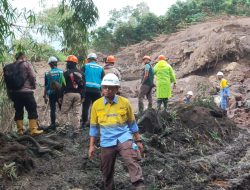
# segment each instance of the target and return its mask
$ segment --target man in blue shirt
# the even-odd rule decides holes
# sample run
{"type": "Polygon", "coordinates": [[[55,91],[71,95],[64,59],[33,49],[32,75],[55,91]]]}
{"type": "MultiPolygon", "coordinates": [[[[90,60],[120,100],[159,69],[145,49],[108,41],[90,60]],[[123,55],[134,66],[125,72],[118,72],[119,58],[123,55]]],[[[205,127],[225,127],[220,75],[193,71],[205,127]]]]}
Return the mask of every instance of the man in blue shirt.
{"type": "Polygon", "coordinates": [[[105,75],[103,67],[97,64],[97,55],[94,53],[90,53],[87,58],[88,63],[84,65],[82,69],[83,75],[85,78],[85,101],[83,102],[82,111],[82,127],[85,127],[88,120],[88,116],[89,110],[91,103],[93,104],[93,102],[101,97],[101,83],[102,79],[104,76],[105,75]]]}
{"type": "Polygon", "coordinates": [[[60,88],[65,81],[63,74],[63,72],[61,69],[57,68],[57,63],[58,61],[56,57],[52,56],[51,56],[48,61],[49,66],[50,64],[51,70],[45,73],[45,80],[44,99],[46,105],[49,99],[50,111],[51,124],[50,129],[56,129],[56,104],[58,101],[60,93],[60,88]]]}
{"type": "Polygon", "coordinates": [[[192,91],[188,91],[186,95],[183,100],[185,102],[183,103],[190,104],[191,104],[193,95],[193,92],[192,91]]]}
{"type": "Polygon", "coordinates": [[[102,91],[104,96],[94,102],[91,112],[90,131],[90,139],[89,156],[92,160],[95,150],[95,141],[100,133],[101,156],[101,169],[103,177],[105,190],[111,190],[115,189],[114,180],[114,168],[117,155],[120,154],[124,160],[126,166],[127,166],[132,184],[138,189],[143,189],[144,185],[143,184],[142,170],[138,162],[141,158],[141,152],[143,147],[139,132],[131,106],[127,98],[116,95],[120,86],[120,82],[117,76],[113,73],[109,73],[103,78],[102,85],[102,91]]]}

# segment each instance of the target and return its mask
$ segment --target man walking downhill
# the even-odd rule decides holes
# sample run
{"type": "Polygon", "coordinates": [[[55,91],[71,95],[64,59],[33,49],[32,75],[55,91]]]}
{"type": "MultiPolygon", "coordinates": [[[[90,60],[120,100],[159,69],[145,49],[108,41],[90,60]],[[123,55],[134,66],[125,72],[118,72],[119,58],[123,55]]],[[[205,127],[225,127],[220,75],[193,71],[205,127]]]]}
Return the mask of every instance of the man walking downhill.
{"type": "Polygon", "coordinates": [[[37,110],[37,106],[34,95],[34,91],[36,87],[36,81],[34,72],[31,64],[27,62],[27,59],[24,53],[20,52],[16,54],[16,61],[12,64],[8,65],[4,68],[4,72],[6,76],[11,73],[11,67],[14,68],[17,73],[9,77],[10,82],[6,77],[5,80],[9,95],[14,104],[15,112],[15,119],[18,130],[18,134],[22,135],[24,132],[23,120],[24,114],[24,106],[28,112],[29,126],[31,135],[38,135],[44,132],[42,130],[38,130],[38,126],[37,121],[38,117],[37,110]],[[14,87],[17,83],[21,83],[19,87],[14,87]]]}
{"type": "Polygon", "coordinates": [[[119,70],[115,67],[115,57],[113,55],[109,55],[106,59],[105,63],[104,68],[105,75],[109,73],[112,73],[116,75],[119,79],[121,82],[121,74],[119,70]]]}
{"type": "Polygon", "coordinates": [[[77,69],[78,60],[76,56],[72,55],[71,55],[69,56],[68,56],[66,61],[67,63],[66,67],[66,71],[64,73],[65,82],[67,82],[62,87],[62,91],[61,98],[63,97],[62,105],[61,110],[60,124],[61,126],[67,124],[68,118],[68,114],[71,110],[74,114],[70,116],[70,122],[74,127],[76,132],[79,131],[80,127],[80,116],[81,104],[84,99],[84,83],[83,78],[81,73],[82,72],[77,69]]]}
{"type": "Polygon", "coordinates": [[[87,58],[88,62],[88,63],[83,66],[82,70],[83,74],[85,77],[86,86],[85,87],[85,101],[83,102],[82,111],[82,127],[84,128],[87,124],[88,119],[89,111],[90,106],[93,102],[101,97],[101,84],[102,78],[105,76],[103,67],[97,64],[97,55],[94,53],[90,53],[87,58]]]}
{"type": "Polygon", "coordinates": [[[148,56],[144,56],[143,59],[144,67],[142,75],[141,85],[139,94],[138,101],[139,115],[141,115],[142,114],[144,110],[144,106],[143,101],[144,97],[146,96],[148,100],[148,108],[152,108],[152,89],[154,85],[154,75],[152,67],[150,63],[151,62],[151,58],[148,56]]]}
{"type": "Polygon", "coordinates": [[[95,148],[95,141],[100,133],[101,156],[101,169],[103,177],[105,190],[115,190],[114,179],[114,168],[117,154],[120,154],[124,160],[125,165],[127,166],[132,184],[138,189],[144,189],[142,173],[142,170],[138,162],[141,158],[141,152],[143,147],[133,112],[129,100],[116,94],[120,85],[118,77],[112,73],[110,73],[103,78],[102,85],[102,90],[104,97],[101,98],[94,102],[91,112],[90,131],[90,139],[89,156],[91,160],[94,156],[95,148]]]}
{"type": "Polygon", "coordinates": [[[164,106],[164,110],[168,109],[167,108],[168,100],[171,96],[171,84],[174,83],[173,89],[174,88],[176,87],[176,79],[174,71],[171,66],[167,63],[166,58],[164,55],[160,55],[158,58],[158,62],[154,67],[154,73],[156,76],[157,81],[156,84],[156,88],[157,104],[157,108],[158,112],[161,108],[161,105],[163,102],[164,106]]]}
{"type": "Polygon", "coordinates": [[[220,102],[220,106],[223,111],[226,116],[227,114],[227,110],[229,102],[230,91],[229,88],[227,80],[224,78],[224,74],[222,72],[218,72],[217,75],[218,80],[220,80],[220,96],[221,100],[220,102]]]}
{"type": "Polygon", "coordinates": [[[61,69],[57,68],[57,63],[58,61],[56,57],[52,56],[51,56],[48,61],[49,67],[50,65],[51,70],[45,73],[45,80],[44,99],[46,105],[49,99],[50,110],[50,114],[51,124],[49,129],[55,130],[56,128],[56,103],[59,103],[59,109],[61,106],[59,102],[59,98],[62,84],[63,85],[65,85],[65,80],[63,75],[63,71],[61,69]]]}

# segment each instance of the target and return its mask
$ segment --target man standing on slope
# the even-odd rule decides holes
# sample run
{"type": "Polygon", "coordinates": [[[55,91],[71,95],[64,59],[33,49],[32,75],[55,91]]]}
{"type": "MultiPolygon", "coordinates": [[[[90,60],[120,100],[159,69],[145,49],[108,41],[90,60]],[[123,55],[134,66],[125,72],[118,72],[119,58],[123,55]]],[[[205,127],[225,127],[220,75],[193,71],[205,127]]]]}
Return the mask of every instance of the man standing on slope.
{"type": "Polygon", "coordinates": [[[102,91],[105,96],[94,102],[91,112],[90,131],[90,139],[89,156],[92,160],[95,150],[95,141],[100,133],[101,156],[101,169],[103,177],[105,190],[115,190],[114,179],[114,167],[117,154],[121,155],[128,169],[131,181],[136,188],[137,189],[144,189],[142,173],[142,170],[138,162],[141,158],[141,152],[143,147],[139,133],[139,130],[130,104],[127,98],[116,95],[120,86],[120,82],[117,76],[112,73],[110,73],[103,78],[102,85],[102,91]]]}
{"type": "Polygon", "coordinates": [[[226,115],[229,102],[229,99],[230,93],[227,80],[224,78],[224,74],[222,72],[218,72],[217,75],[218,80],[220,80],[220,95],[221,99],[220,104],[221,109],[223,110],[225,115],[226,115]]]}
{"type": "Polygon", "coordinates": [[[63,100],[61,109],[60,124],[61,126],[66,124],[68,119],[68,113],[72,110],[74,114],[70,117],[71,123],[74,127],[77,133],[80,128],[80,116],[81,104],[84,98],[84,83],[81,71],[80,72],[77,68],[78,61],[77,57],[73,55],[69,55],[66,60],[67,64],[66,66],[66,70],[64,73],[65,82],[67,82],[62,87],[62,89],[61,100],[63,96],[63,100]]]}
{"type": "Polygon", "coordinates": [[[121,75],[118,69],[114,67],[116,66],[114,66],[115,64],[115,57],[113,55],[109,55],[106,59],[105,63],[104,68],[105,75],[109,73],[114,73],[119,79],[121,82],[121,75]]]}
{"type": "Polygon", "coordinates": [[[171,66],[167,63],[166,58],[164,55],[160,55],[158,58],[158,62],[154,67],[154,73],[156,76],[157,81],[156,84],[156,88],[157,104],[157,108],[158,112],[161,108],[161,106],[162,102],[164,105],[164,109],[166,110],[167,108],[168,100],[171,96],[171,84],[174,83],[173,89],[174,88],[176,87],[176,79],[174,71],[171,66]]]}
{"type": "Polygon", "coordinates": [[[5,80],[6,84],[9,95],[11,99],[14,103],[15,113],[15,119],[18,130],[18,134],[22,135],[24,132],[23,120],[24,114],[24,107],[25,107],[28,113],[29,124],[30,132],[31,135],[38,135],[44,132],[42,131],[44,130],[38,130],[37,120],[38,118],[36,101],[34,95],[34,91],[36,87],[36,83],[35,74],[34,72],[31,64],[27,62],[27,59],[24,53],[20,52],[16,54],[16,61],[12,64],[14,65],[7,65],[4,69],[5,75],[8,68],[6,67],[9,67],[16,66],[15,70],[19,72],[14,75],[16,76],[10,76],[9,80],[14,79],[19,80],[17,81],[7,81],[5,77],[5,80]],[[22,80],[22,85],[17,88],[19,89],[11,88],[12,89],[8,88],[12,86],[8,85],[11,83],[14,85],[21,82],[22,80]]]}
{"type": "MultiPolygon", "coordinates": [[[[57,63],[58,61],[56,57],[52,56],[51,56],[48,61],[48,63],[51,68],[51,70],[45,73],[45,81],[44,100],[46,105],[49,97],[50,113],[51,124],[49,129],[55,130],[56,128],[56,103],[59,103],[59,99],[61,87],[63,85],[65,85],[65,80],[63,75],[63,71],[61,69],[57,68],[57,63]]],[[[61,106],[60,104],[59,107],[61,106]]]]}
{"type": "Polygon", "coordinates": [[[144,110],[144,106],[143,101],[144,97],[146,96],[148,100],[148,108],[152,108],[152,89],[154,85],[153,79],[154,81],[154,75],[152,67],[150,63],[151,62],[151,58],[148,56],[144,56],[143,59],[144,67],[142,75],[141,84],[138,100],[138,104],[139,114],[140,116],[142,114],[144,110]]]}
{"type": "Polygon", "coordinates": [[[85,77],[86,86],[85,87],[85,101],[83,102],[82,111],[82,125],[83,129],[86,125],[88,120],[88,115],[90,106],[93,102],[101,97],[101,83],[102,79],[104,76],[105,75],[103,67],[97,64],[97,55],[94,53],[90,53],[87,58],[88,62],[88,63],[83,66],[82,70],[83,74],[85,77]]]}

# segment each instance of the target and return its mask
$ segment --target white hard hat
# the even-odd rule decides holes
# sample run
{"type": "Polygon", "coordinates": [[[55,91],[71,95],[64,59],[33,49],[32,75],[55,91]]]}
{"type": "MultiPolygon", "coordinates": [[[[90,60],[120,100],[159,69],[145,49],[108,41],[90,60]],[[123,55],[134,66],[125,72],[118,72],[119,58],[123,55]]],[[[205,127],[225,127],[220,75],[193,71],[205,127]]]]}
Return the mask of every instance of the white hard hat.
{"type": "Polygon", "coordinates": [[[193,96],[193,92],[192,91],[188,91],[187,94],[188,95],[189,95],[193,96]]]}
{"type": "Polygon", "coordinates": [[[58,62],[58,59],[56,57],[52,56],[50,58],[49,56],[48,63],[57,62],[58,62]]]}
{"type": "Polygon", "coordinates": [[[218,72],[217,75],[218,76],[222,76],[225,75],[221,72],[218,72]]]}
{"type": "Polygon", "coordinates": [[[89,55],[88,53],[87,59],[97,59],[97,55],[94,53],[90,53],[89,55]]]}
{"type": "Polygon", "coordinates": [[[118,78],[115,74],[111,73],[107,73],[109,74],[105,75],[102,81],[101,85],[104,86],[102,85],[107,86],[120,86],[120,82],[118,78]]]}

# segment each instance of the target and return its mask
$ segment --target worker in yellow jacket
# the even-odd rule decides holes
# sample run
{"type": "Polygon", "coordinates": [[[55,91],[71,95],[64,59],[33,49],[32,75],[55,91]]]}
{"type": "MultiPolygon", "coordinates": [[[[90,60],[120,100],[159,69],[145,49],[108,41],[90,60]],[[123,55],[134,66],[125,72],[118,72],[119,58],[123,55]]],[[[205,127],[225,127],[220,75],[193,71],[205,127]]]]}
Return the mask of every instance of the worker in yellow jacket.
{"type": "Polygon", "coordinates": [[[156,76],[156,92],[157,102],[157,106],[158,112],[161,108],[161,105],[163,102],[165,111],[167,108],[168,100],[171,96],[171,90],[172,92],[171,85],[173,82],[174,84],[173,88],[175,88],[176,84],[176,80],[175,73],[171,66],[170,65],[166,60],[166,58],[164,55],[160,55],[158,58],[158,62],[154,67],[154,73],[156,76]]]}
{"type": "Polygon", "coordinates": [[[221,99],[220,106],[222,110],[223,110],[225,115],[226,115],[229,102],[229,100],[230,92],[227,80],[224,78],[224,74],[222,72],[218,72],[217,75],[218,80],[220,80],[220,95],[221,99]]]}

